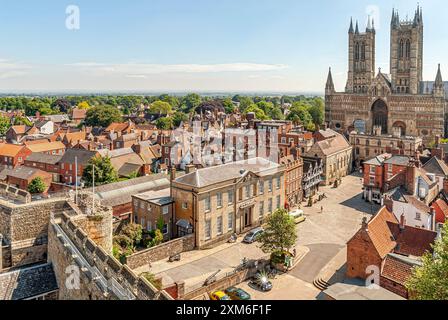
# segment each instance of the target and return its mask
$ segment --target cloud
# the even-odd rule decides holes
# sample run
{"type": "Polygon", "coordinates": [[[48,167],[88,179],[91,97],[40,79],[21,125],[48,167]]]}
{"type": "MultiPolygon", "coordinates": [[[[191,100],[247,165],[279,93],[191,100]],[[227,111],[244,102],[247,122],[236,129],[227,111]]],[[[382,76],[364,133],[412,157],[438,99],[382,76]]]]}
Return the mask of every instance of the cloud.
{"type": "Polygon", "coordinates": [[[278,64],[268,64],[246,63],[211,64],[145,64],[137,63],[115,64],[107,64],[92,62],[77,62],[79,63],[66,64],[66,66],[77,68],[79,68],[84,71],[100,73],[113,73],[127,75],[137,75],[140,77],[153,74],[178,73],[212,73],[235,72],[262,72],[282,70],[288,68],[288,65],[278,64]]]}
{"type": "Polygon", "coordinates": [[[5,59],[0,59],[0,79],[5,79],[19,77],[26,75],[31,68],[32,70],[32,66],[21,62],[17,62],[5,59]]]}

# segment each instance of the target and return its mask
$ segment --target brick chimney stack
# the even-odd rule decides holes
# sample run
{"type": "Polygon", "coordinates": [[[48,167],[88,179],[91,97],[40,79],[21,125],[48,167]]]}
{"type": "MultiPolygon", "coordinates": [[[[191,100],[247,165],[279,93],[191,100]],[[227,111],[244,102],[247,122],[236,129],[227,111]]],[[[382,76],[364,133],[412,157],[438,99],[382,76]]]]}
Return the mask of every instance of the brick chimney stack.
{"type": "Polygon", "coordinates": [[[406,221],[404,213],[403,213],[400,218],[400,230],[403,231],[405,229],[406,221]]]}
{"type": "Polygon", "coordinates": [[[415,160],[413,159],[409,162],[409,166],[406,169],[406,188],[408,192],[412,195],[415,195],[416,191],[415,181],[416,177],[416,172],[417,170],[416,165],[417,165],[415,160]]]}
{"type": "Polygon", "coordinates": [[[366,217],[364,217],[362,221],[362,229],[367,232],[368,230],[368,222],[366,217]]]}

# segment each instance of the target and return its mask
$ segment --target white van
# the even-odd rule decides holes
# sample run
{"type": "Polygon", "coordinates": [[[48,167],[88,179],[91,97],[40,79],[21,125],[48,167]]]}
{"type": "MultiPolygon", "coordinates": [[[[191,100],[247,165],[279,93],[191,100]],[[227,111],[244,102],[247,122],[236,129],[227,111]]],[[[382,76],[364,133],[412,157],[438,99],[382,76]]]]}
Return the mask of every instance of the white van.
{"type": "Polygon", "coordinates": [[[289,214],[294,220],[296,224],[298,224],[304,222],[306,219],[305,214],[304,216],[304,211],[299,209],[292,210],[294,211],[289,212],[289,214]]]}

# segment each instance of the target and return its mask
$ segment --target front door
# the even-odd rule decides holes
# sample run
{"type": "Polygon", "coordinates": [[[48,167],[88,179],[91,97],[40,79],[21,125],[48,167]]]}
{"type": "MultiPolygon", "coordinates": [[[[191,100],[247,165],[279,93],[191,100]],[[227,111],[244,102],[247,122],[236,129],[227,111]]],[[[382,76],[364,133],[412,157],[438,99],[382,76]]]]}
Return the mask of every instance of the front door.
{"type": "Polygon", "coordinates": [[[247,208],[245,209],[244,210],[244,225],[246,228],[251,226],[252,224],[252,208],[247,208]]]}

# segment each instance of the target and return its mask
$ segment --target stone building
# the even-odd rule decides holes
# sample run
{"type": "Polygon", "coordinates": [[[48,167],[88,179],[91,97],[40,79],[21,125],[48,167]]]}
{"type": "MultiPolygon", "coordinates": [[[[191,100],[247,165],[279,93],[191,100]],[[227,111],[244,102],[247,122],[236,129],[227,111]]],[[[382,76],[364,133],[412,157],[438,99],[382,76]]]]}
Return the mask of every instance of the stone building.
{"type": "Polygon", "coordinates": [[[391,25],[390,54],[390,74],[385,74],[380,70],[375,76],[375,43],[376,31],[373,22],[370,18],[365,32],[360,32],[357,21],[355,29],[351,21],[348,34],[349,38],[348,80],[344,92],[336,92],[330,68],[325,90],[326,110],[326,122],[331,128],[347,134],[354,130],[370,134],[375,126],[381,127],[381,134],[389,134],[393,132],[393,128],[400,128],[403,135],[422,136],[425,143],[433,142],[435,135],[444,136],[446,131],[445,111],[447,106],[446,91],[446,83],[443,83],[440,65],[434,82],[423,81],[423,17],[422,10],[418,7],[413,18],[408,20],[401,20],[398,13],[394,10],[392,14],[391,25]]]}
{"type": "Polygon", "coordinates": [[[350,133],[350,143],[353,147],[353,164],[355,168],[361,168],[364,162],[372,158],[386,153],[396,155],[400,155],[412,157],[416,157],[418,152],[422,151],[423,141],[421,137],[401,136],[401,128],[393,128],[394,133],[391,135],[385,135],[381,134],[381,127],[375,127],[372,135],[361,133],[354,131],[350,133]]]}
{"type": "Polygon", "coordinates": [[[304,159],[321,159],[323,167],[322,184],[329,185],[346,176],[352,171],[352,148],[344,136],[330,129],[318,131],[315,136],[316,142],[310,150],[304,154],[304,159]]]}
{"type": "Polygon", "coordinates": [[[185,221],[191,225],[196,237],[196,248],[207,248],[228,240],[233,233],[241,234],[260,225],[268,215],[278,208],[284,208],[285,202],[285,167],[262,158],[255,158],[248,160],[240,161],[219,166],[200,169],[173,180],[172,185],[172,197],[175,202],[176,225],[180,221],[185,221]]]}
{"type": "Polygon", "coordinates": [[[302,185],[303,193],[303,199],[308,199],[316,194],[319,190],[319,186],[322,180],[323,169],[323,165],[321,159],[308,159],[304,158],[302,185]]]}

